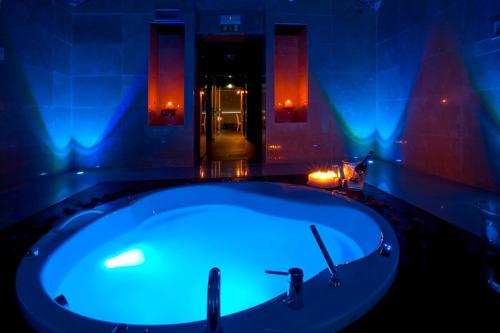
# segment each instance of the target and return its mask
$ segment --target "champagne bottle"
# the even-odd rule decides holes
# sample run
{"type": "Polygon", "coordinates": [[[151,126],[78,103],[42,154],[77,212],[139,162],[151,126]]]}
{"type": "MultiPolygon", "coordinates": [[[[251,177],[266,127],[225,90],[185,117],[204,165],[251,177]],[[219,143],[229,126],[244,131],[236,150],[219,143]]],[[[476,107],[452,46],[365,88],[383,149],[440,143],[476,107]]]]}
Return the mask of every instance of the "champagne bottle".
{"type": "Polygon", "coordinates": [[[364,158],[364,159],[357,164],[354,169],[357,174],[360,175],[366,172],[366,171],[368,167],[368,162],[373,156],[373,151],[369,151],[367,155],[364,158]]]}

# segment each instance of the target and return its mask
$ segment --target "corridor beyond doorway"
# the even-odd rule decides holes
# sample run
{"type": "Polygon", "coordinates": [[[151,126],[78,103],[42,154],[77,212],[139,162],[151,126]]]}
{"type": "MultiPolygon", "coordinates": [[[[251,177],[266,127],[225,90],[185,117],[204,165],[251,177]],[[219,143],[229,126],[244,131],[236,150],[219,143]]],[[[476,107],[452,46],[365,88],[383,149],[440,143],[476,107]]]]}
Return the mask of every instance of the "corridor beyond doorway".
{"type": "Polygon", "coordinates": [[[221,134],[219,134],[213,142],[208,146],[208,153],[212,161],[213,160],[217,160],[221,161],[228,160],[253,160],[257,159],[257,151],[254,145],[250,142],[239,132],[234,129],[223,129],[221,134]]]}
{"type": "Polygon", "coordinates": [[[225,36],[200,36],[198,43],[199,114],[200,123],[199,142],[199,156],[201,161],[257,161],[262,159],[263,125],[263,56],[262,39],[248,36],[240,36],[229,38],[225,36]]]}

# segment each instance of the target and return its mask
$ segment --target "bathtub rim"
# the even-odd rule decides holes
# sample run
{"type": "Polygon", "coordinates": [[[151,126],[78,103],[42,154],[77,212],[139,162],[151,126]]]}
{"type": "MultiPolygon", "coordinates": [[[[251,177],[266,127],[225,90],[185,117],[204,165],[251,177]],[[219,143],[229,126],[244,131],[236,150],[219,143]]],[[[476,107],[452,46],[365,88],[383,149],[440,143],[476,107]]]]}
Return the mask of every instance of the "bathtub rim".
{"type": "MultiPolygon", "coordinates": [[[[334,327],[339,330],[362,316],[380,300],[391,286],[396,274],[399,260],[399,244],[394,232],[387,221],[381,216],[368,207],[350,198],[334,194],[330,191],[306,186],[281,182],[245,181],[236,182],[216,182],[183,184],[179,186],[173,186],[137,194],[137,200],[130,203],[121,203],[116,207],[112,207],[102,214],[95,216],[88,216],[78,223],[62,230],[57,230],[57,226],[47,233],[33,245],[32,249],[38,248],[41,253],[37,256],[24,256],[20,263],[16,275],[16,294],[21,309],[25,317],[32,326],[38,328],[42,332],[62,332],[69,328],[76,332],[92,331],[97,332],[111,332],[118,323],[109,322],[86,317],[66,309],[58,304],[47,294],[41,279],[41,273],[47,260],[52,252],[57,250],[61,244],[89,224],[107,215],[127,207],[155,193],[187,187],[198,186],[212,186],[234,184],[248,184],[255,185],[264,184],[289,187],[299,190],[309,190],[325,194],[344,201],[355,208],[370,216],[377,224],[381,231],[381,238],[377,247],[372,253],[348,263],[336,266],[341,277],[351,275],[350,271],[356,271],[365,266],[376,266],[381,262],[386,261],[390,263],[385,272],[385,277],[377,277],[384,283],[376,284],[373,294],[368,296],[366,302],[359,302],[358,306],[351,304],[351,308],[357,310],[346,313],[336,313],[314,327],[303,327],[298,332],[320,332],[324,329],[334,327]],[[389,257],[380,256],[380,247],[385,241],[392,245],[392,251],[389,257]],[[79,330],[75,330],[75,321],[78,321],[79,330]]],[[[203,328],[205,321],[196,321],[187,323],[155,325],[128,325],[128,332],[144,332],[147,327],[152,332],[196,332],[203,328]]],[[[250,317],[256,313],[270,312],[273,308],[286,307],[279,302],[285,295],[281,294],[263,303],[226,316],[221,318],[222,325],[232,322],[238,322],[246,317],[250,317]]],[[[304,292],[309,289],[320,290],[324,289],[321,293],[327,294],[330,287],[324,288],[329,277],[329,272],[326,268],[304,283],[304,292]]],[[[252,327],[248,332],[253,332],[256,328],[252,327]]],[[[122,199],[118,198],[112,202],[117,202],[122,199]]],[[[59,224],[65,224],[67,219],[59,224]]],[[[377,269],[378,274],[383,271],[377,269]]],[[[239,332],[246,332],[244,328],[239,332]]],[[[291,328],[290,332],[297,331],[291,328]]],[[[313,303],[318,307],[317,301],[313,303]]]]}

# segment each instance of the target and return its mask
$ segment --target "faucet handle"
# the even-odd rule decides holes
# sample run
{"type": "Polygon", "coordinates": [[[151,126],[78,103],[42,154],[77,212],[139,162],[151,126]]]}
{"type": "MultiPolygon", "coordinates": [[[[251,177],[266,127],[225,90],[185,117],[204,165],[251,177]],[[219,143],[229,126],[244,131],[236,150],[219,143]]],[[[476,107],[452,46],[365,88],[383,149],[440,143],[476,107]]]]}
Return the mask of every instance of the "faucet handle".
{"type": "Polygon", "coordinates": [[[310,227],[312,232],[323,255],[330,271],[331,275],[329,282],[328,281],[329,286],[338,287],[342,284],[340,279],[334,263],[317,229],[315,225],[311,225],[310,227]]]}
{"type": "Polygon", "coordinates": [[[299,268],[289,268],[288,272],[268,270],[265,271],[266,274],[270,274],[277,275],[286,276],[290,275],[289,290],[287,296],[283,301],[290,309],[297,310],[303,308],[303,291],[302,293],[303,285],[303,270],[299,268]]]}
{"type": "Polygon", "coordinates": [[[289,274],[289,272],[277,271],[270,270],[266,270],[265,273],[268,274],[277,275],[288,276],[289,274]]]}

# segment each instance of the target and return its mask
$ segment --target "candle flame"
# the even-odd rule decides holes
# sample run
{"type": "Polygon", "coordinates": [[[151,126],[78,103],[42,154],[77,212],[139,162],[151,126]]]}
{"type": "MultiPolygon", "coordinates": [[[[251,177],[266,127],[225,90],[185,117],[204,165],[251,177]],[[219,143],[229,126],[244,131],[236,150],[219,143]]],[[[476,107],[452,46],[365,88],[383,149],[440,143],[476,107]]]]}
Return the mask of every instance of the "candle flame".
{"type": "Polygon", "coordinates": [[[333,188],[338,186],[340,182],[340,175],[338,170],[320,170],[308,174],[308,184],[314,186],[322,188],[333,188]]]}
{"type": "Polygon", "coordinates": [[[339,174],[332,170],[327,170],[329,171],[316,171],[309,174],[309,176],[311,179],[320,180],[329,180],[337,178],[339,178],[339,174]]]}

